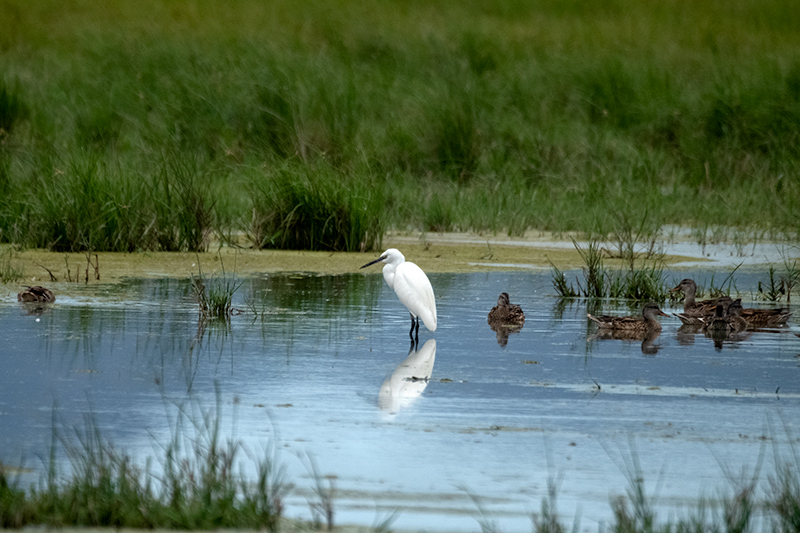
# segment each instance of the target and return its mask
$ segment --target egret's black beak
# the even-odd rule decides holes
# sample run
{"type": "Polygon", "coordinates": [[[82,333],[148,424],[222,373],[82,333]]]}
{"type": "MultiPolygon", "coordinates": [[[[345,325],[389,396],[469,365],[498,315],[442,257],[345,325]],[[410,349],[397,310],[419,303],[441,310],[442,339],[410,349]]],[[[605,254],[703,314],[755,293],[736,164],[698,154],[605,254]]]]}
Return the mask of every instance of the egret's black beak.
{"type": "Polygon", "coordinates": [[[386,257],[387,256],[382,256],[377,259],[366,264],[359,268],[361,269],[365,268],[379,262],[383,261],[386,257]]]}

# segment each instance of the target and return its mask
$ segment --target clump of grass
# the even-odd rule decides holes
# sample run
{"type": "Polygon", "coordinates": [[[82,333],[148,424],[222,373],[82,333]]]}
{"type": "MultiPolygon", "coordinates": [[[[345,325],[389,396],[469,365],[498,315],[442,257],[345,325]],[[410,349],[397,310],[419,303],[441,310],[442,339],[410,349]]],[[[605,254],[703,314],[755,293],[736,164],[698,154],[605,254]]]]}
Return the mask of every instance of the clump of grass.
{"type": "Polygon", "coordinates": [[[630,218],[625,212],[617,213],[618,223],[614,234],[617,244],[617,254],[629,268],[633,272],[636,260],[640,254],[636,249],[639,242],[644,239],[648,241],[648,246],[644,254],[646,259],[658,258],[659,254],[656,251],[656,242],[659,231],[658,224],[655,224],[648,216],[646,210],[638,224],[631,222],[630,218]]]}
{"type": "MultiPolygon", "coordinates": [[[[708,290],[710,297],[715,298],[723,296],[729,296],[731,293],[736,291],[733,277],[736,271],[741,267],[743,263],[741,263],[733,268],[718,285],[715,281],[716,273],[712,274],[708,290]]],[[[703,297],[703,293],[698,289],[699,297],[703,297]]]]}
{"type": "Polygon", "coordinates": [[[797,462],[793,467],[785,463],[775,478],[771,480],[771,497],[766,506],[777,515],[774,526],[776,531],[796,533],[800,531],[800,479],[797,474],[797,462]]]}
{"type": "Polygon", "coordinates": [[[573,286],[568,282],[564,273],[560,270],[551,262],[552,273],[551,273],[553,286],[559,298],[575,298],[580,296],[579,292],[575,290],[573,286]]]}
{"type": "Polygon", "coordinates": [[[608,279],[607,272],[603,264],[603,259],[600,245],[596,240],[592,239],[586,248],[581,248],[573,238],[573,243],[580,256],[584,263],[582,269],[584,277],[585,286],[581,290],[580,283],[578,289],[583,291],[584,296],[591,298],[602,298],[606,296],[607,292],[607,283],[608,279]]]}
{"type": "MultiPolygon", "coordinates": [[[[549,478],[547,485],[548,489],[547,496],[542,500],[541,507],[541,513],[532,517],[533,523],[533,529],[535,533],[566,533],[567,529],[561,522],[557,510],[557,502],[558,488],[556,480],[549,478]]],[[[573,531],[578,531],[578,522],[576,518],[573,531]]]]}
{"type": "Polygon", "coordinates": [[[316,501],[309,500],[309,507],[312,513],[313,518],[313,522],[315,529],[321,529],[324,522],[327,531],[333,531],[334,527],[334,502],[336,495],[336,491],[334,478],[323,476],[319,470],[315,457],[311,454],[307,454],[307,463],[306,467],[314,481],[313,491],[317,497],[316,501]]]}
{"type": "Polygon", "coordinates": [[[170,152],[165,155],[159,172],[154,177],[150,191],[155,207],[154,220],[156,229],[155,236],[159,249],[167,251],[182,251],[201,252],[207,249],[213,221],[215,201],[207,185],[208,177],[198,157],[170,152]]]}
{"type": "Polygon", "coordinates": [[[797,284],[800,283],[800,267],[798,267],[797,260],[790,261],[788,257],[784,256],[783,259],[784,265],[786,272],[782,279],[786,290],[787,303],[790,303],[791,294],[797,284]]]}
{"type": "Polygon", "coordinates": [[[663,274],[663,266],[659,263],[654,263],[648,266],[646,264],[639,268],[633,268],[623,273],[619,273],[613,277],[609,287],[608,294],[611,298],[621,298],[639,301],[663,301],[667,298],[668,290],[664,283],[663,274]]]}
{"type": "Polygon", "coordinates": [[[237,440],[223,440],[218,398],[216,410],[196,410],[190,414],[180,405],[170,441],[163,446],[164,456],[160,457],[161,473],[153,473],[150,460],[143,468],[103,438],[92,419],[88,416],[84,428],[71,435],[59,433],[54,424],[47,478],[40,487],[22,491],[0,468],[0,525],[11,529],[40,524],[52,527],[80,526],[85,527],[199,529],[239,528],[276,530],[282,510],[282,499],[287,489],[283,467],[277,464],[274,451],[268,447],[261,458],[251,453],[237,440]],[[61,482],[57,459],[57,448],[66,451],[71,472],[69,479],[61,482]],[[243,452],[255,463],[256,480],[248,479],[238,465],[243,452]]]}
{"type": "Polygon", "coordinates": [[[792,292],[800,280],[800,270],[795,259],[791,261],[783,254],[783,260],[785,272],[779,275],[777,273],[777,268],[770,263],[768,271],[768,280],[765,282],[759,281],[757,291],[758,297],[771,302],[776,302],[780,300],[785,296],[787,303],[790,303],[792,292]]]}
{"type": "Polygon", "coordinates": [[[64,160],[45,160],[31,178],[30,188],[23,194],[10,187],[19,200],[0,205],[0,220],[7,220],[9,225],[0,237],[28,246],[66,252],[87,251],[115,251],[130,252],[140,250],[185,251],[206,251],[215,215],[214,201],[205,175],[198,160],[184,156],[166,155],[155,165],[159,170],[142,179],[135,171],[109,168],[98,154],[79,150],[71,154],[64,160]]]}
{"type": "Polygon", "coordinates": [[[18,86],[10,86],[0,77],[0,140],[5,136],[12,133],[12,131],[19,122],[27,117],[28,113],[28,108],[20,97],[18,86]]]}
{"type": "Polygon", "coordinates": [[[3,245],[0,249],[0,283],[4,283],[17,282],[23,278],[23,272],[22,268],[18,267],[14,261],[15,254],[12,248],[3,245]]]}
{"type": "Polygon", "coordinates": [[[248,234],[256,246],[262,248],[339,251],[370,251],[380,247],[384,231],[384,207],[379,188],[354,180],[323,163],[310,168],[298,167],[286,167],[269,176],[262,176],[252,181],[253,216],[248,228],[248,234]]]}
{"type": "MultiPolygon", "coordinates": [[[[577,290],[567,280],[563,273],[553,265],[552,278],[553,285],[558,295],[563,298],[570,298],[582,295],[590,299],[611,298],[620,298],[638,301],[664,301],[669,293],[663,278],[663,263],[660,257],[651,260],[649,265],[646,260],[642,265],[637,265],[634,260],[630,259],[628,270],[611,271],[604,266],[602,249],[598,241],[592,239],[586,248],[581,248],[574,239],[573,243],[584,263],[582,269],[584,282],[577,281],[577,290]]],[[[634,243],[629,248],[632,254],[634,243]]]]}
{"type": "Polygon", "coordinates": [[[758,296],[770,302],[776,302],[782,298],[786,293],[786,289],[783,278],[779,279],[776,275],[776,267],[770,263],[768,271],[768,275],[769,279],[766,283],[758,282],[758,296]]]}
{"type": "Polygon", "coordinates": [[[209,320],[228,320],[235,311],[233,307],[233,297],[236,292],[243,284],[243,280],[237,280],[235,273],[229,278],[226,273],[220,256],[220,263],[222,270],[222,277],[205,278],[198,257],[197,262],[199,271],[197,277],[191,276],[193,296],[198,305],[201,322],[209,320]]]}

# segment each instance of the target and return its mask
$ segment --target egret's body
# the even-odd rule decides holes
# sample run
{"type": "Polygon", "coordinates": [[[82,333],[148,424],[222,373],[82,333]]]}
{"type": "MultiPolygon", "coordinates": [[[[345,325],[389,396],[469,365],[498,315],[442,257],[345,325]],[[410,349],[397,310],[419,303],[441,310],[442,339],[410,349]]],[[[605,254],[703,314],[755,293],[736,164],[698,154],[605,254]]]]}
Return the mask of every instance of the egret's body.
{"type": "Polygon", "coordinates": [[[377,259],[361,267],[363,268],[379,262],[384,262],[383,273],[384,279],[389,287],[393,289],[400,300],[410,312],[412,324],[410,335],[414,339],[415,331],[418,333],[420,319],[431,332],[435,331],[437,327],[437,314],[434,293],[430,281],[422,269],[412,262],[407,262],[402,253],[393,248],[387,250],[377,259]]]}

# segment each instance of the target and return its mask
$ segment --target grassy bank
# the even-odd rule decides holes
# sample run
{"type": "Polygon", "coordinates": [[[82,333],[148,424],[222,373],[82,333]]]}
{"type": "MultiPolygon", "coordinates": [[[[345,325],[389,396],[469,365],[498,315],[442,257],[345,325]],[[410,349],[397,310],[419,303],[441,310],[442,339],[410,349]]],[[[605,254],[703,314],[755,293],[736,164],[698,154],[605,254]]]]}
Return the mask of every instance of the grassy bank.
{"type": "Polygon", "coordinates": [[[766,230],[795,240],[800,232],[796,208],[800,199],[800,12],[790,0],[737,0],[728,4],[674,0],[656,5],[626,0],[588,4],[568,2],[391,2],[378,5],[357,0],[297,4],[246,0],[228,6],[206,1],[128,4],[7,0],[0,5],[0,19],[5,21],[0,47],[0,240],[59,250],[204,250],[211,234],[245,233],[256,247],[359,251],[380,248],[385,229],[521,232],[530,229],[610,234],[631,221],[655,231],[664,224],[766,230]]]}

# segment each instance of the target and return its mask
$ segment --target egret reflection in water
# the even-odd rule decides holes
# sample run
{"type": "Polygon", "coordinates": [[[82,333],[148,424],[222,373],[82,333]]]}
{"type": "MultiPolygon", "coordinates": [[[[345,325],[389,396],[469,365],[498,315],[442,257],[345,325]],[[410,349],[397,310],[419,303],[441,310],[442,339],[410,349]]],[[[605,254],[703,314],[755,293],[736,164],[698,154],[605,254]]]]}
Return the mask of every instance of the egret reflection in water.
{"type": "Polygon", "coordinates": [[[393,372],[381,385],[378,399],[380,409],[394,414],[411,405],[423,392],[427,386],[432,373],[436,352],[436,339],[430,339],[421,348],[415,349],[419,346],[413,342],[408,357],[397,366],[393,372]]]}

